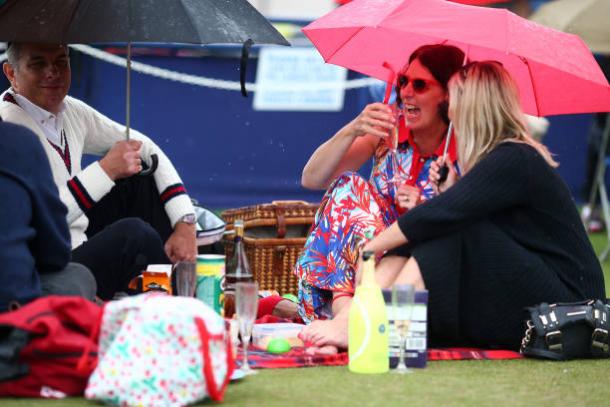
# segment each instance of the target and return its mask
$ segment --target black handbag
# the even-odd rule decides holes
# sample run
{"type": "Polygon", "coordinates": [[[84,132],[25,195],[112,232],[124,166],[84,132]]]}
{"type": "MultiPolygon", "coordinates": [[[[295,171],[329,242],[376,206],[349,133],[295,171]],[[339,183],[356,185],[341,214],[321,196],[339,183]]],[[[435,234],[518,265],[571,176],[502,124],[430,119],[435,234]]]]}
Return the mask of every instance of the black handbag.
{"type": "Polygon", "coordinates": [[[610,339],[609,335],[610,311],[610,304],[601,300],[588,300],[583,302],[550,304],[544,303],[527,309],[526,331],[521,344],[520,353],[528,357],[558,360],[567,360],[581,358],[610,358],[610,339]]]}

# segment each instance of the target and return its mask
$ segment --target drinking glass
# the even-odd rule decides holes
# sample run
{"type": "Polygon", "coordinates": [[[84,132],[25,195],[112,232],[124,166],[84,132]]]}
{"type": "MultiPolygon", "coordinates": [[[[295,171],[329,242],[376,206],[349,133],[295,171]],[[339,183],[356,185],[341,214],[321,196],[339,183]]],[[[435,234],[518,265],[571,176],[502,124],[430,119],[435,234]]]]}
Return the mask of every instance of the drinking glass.
{"type": "Polygon", "coordinates": [[[173,270],[176,292],[177,296],[193,297],[194,295],[197,283],[196,263],[191,261],[181,261],[176,263],[173,270]]]}
{"type": "Polygon", "coordinates": [[[247,353],[253,326],[257,314],[258,298],[258,284],[255,282],[237,282],[235,286],[235,291],[236,311],[243,348],[243,361],[241,369],[247,376],[258,373],[249,366],[247,353]]]}
{"type": "Polygon", "coordinates": [[[413,373],[407,367],[405,361],[405,352],[407,336],[411,320],[411,317],[414,305],[415,290],[413,285],[404,284],[406,285],[397,284],[392,287],[392,313],[395,329],[399,337],[399,361],[397,366],[393,372],[400,374],[413,373]]]}
{"type": "Polygon", "coordinates": [[[403,112],[397,105],[393,104],[391,107],[395,122],[395,126],[389,131],[388,136],[390,155],[390,161],[392,168],[393,177],[388,181],[397,186],[405,181],[407,176],[400,165],[398,157],[398,147],[399,135],[400,121],[403,120],[403,112]]]}

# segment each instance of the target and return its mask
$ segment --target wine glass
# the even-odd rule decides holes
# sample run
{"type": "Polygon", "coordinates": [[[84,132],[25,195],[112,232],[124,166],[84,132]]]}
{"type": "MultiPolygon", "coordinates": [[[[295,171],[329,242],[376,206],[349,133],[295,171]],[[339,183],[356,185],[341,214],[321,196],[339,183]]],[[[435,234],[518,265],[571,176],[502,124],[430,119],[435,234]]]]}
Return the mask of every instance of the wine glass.
{"type": "Polygon", "coordinates": [[[191,261],[180,261],[174,265],[173,272],[176,291],[177,296],[193,297],[194,295],[197,283],[196,263],[191,261]]]}
{"type": "Polygon", "coordinates": [[[399,361],[397,366],[393,372],[400,374],[413,373],[407,367],[405,361],[405,350],[407,337],[411,320],[411,317],[414,305],[415,290],[413,285],[405,284],[395,284],[392,289],[392,313],[395,329],[399,337],[399,361]]]}
{"type": "Polygon", "coordinates": [[[243,349],[243,362],[241,368],[245,375],[249,375],[258,373],[249,366],[247,353],[253,327],[257,312],[258,300],[258,283],[254,282],[237,282],[235,286],[235,290],[236,312],[243,349]]]}

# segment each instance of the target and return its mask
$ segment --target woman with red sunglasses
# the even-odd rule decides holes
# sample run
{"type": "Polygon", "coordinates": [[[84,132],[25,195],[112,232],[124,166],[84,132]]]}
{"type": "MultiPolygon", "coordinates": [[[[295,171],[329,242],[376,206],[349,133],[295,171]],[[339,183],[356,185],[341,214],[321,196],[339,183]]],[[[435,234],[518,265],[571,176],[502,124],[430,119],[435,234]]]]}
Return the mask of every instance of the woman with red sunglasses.
{"type": "MultiPolygon", "coordinates": [[[[367,240],[366,234],[377,235],[396,220],[399,215],[436,194],[428,181],[428,173],[431,163],[443,153],[449,121],[447,114],[448,100],[447,81],[463,65],[464,53],[456,47],[444,45],[428,45],[418,48],[410,57],[408,63],[398,76],[396,84],[398,119],[394,116],[392,107],[382,103],[368,104],[361,113],[315,151],[303,170],[302,183],[305,188],[327,190],[315,218],[314,226],[294,270],[299,279],[299,315],[309,326],[304,329],[301,338],[313,341],[325,332],[333,331],[333,322],[342,325],[340,320],[347,317],[346,311],[353,295],[356,269],[361,245],[367,240]],[[355,172],[372,157],[373,161],[372,173],[368,181],[355,172]],[[395,128],[398,129],[397,141],[393,141],[395,128]],[[328,321],[314,321],[318,319],[331,319],[328,321]]],[[[449,158],[455,160],[455,147],[452,142],[449,148],[449,158]]]]}

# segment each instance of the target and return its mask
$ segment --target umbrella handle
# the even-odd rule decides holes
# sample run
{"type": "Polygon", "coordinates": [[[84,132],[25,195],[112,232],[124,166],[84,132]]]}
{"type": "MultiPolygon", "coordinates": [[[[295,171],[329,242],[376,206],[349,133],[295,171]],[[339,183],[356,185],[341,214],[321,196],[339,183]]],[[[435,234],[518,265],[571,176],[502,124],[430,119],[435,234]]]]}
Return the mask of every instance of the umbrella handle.
{"type": "Polygon", "coordinates": [[[449,168],[446,162],[452,132],[453,128],[453,124],[454,123],[450,122],[448,127],[446,136],[445,140],[445,144],[443,154],[443,164],[439,170],[439,176],[438,185],[439,185],[445,182],[448,176],[449,172],[449,168]]]}
{"type": "Polygon", "coordinates": [[[439,185],[445,182],[447,178],[449,173],[449,169],[447,164],[446,163],[442,165],[439,170],[439,178],[438,183],[439,185]]]}
{"type": "Polygon", "coordinates": [[[142,170],[139,174],[141,176],[148,176],[153,174],[156,170],[158,166],[158,158],[157,154],[153,154],[150,156],[151,160],[151,165],[147,168],[142,170]]]}
{"type": "Polygon", "coordinates": [[[242,49],[242,53],[240,63],[240,80],[241,92],[243,97],[247,97],[247,93],[245,81],[246,81],[246,73],[247,65],[250,49],[253,44],[253,40],[248,38],[243,44],[242,49]]]}

